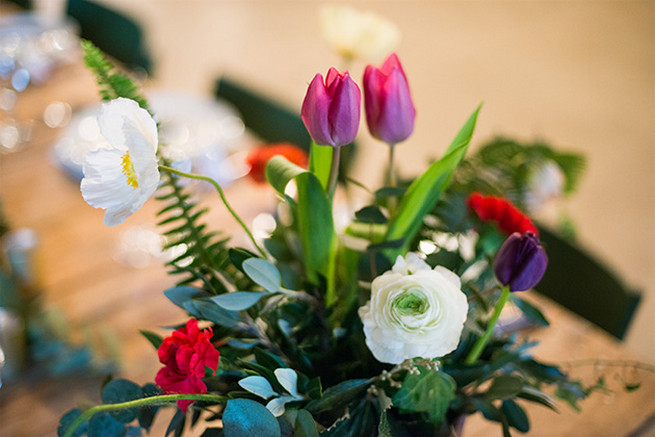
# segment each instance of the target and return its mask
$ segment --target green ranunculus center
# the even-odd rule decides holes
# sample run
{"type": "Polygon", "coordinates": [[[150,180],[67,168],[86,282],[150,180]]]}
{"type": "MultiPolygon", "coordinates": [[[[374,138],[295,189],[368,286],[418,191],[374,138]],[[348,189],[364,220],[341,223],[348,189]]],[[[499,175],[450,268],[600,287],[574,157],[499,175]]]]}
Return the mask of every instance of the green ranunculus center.
{"type": "Polygon", "coordinates": [[[398,312],[399,315],[406,316],[414,316],[419,315],[425,312],[428,306],[428,301],[425,295],[417,290],[408,290],[408,291],[399,296],[394,299],[393,304],[394,309],[398,312]]]}

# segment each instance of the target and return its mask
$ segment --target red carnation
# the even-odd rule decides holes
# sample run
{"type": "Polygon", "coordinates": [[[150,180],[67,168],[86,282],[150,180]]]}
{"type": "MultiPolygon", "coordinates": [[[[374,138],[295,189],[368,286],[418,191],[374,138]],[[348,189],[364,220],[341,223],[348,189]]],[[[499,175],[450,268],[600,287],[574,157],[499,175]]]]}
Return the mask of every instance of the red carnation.
{"type": "Polygon", "coordinates": [[[513,205],[511,202],[504,198],[493,196],[485,196],[478,192],[474,192],[469,197],[467,202],[469,207],[476,213],[481,220],[495,222],[498,226],[505,234],[510,235],[515,232],[522,234],[526,232],[531,232],[538,236],[538,231],[530,219],[513,205]]]}
{"type": "MultiPolygon", "coordinates": [[[[166,366],[159,370],[154,381],[167,393],[194,394],[207,393],[207,388],[201,378],[205,375],[205,366],[215,371],[218,367],[219,351],[211,344],[212,331],[210,327],[200,332],[196,319],[190,319],[185,326],[173,332],[171,336],[165,338],[158,350],[159,361],[166,366]]],[[[186,413],[187,408],[193,401],[189,400],[177,401],[178,406],[186,413]]]]}
{"type": "Polygon", "coordinates": [[[282,142],[256,148],[248,154],[246,161],[250,168],[249,176],[258,182],[265,182],[265,168],[269,160],[276,155],[282,155],[291,162],[302,167],[307,167],[308,159],[306,152],[300,148],[290,143],[282,142]]]}

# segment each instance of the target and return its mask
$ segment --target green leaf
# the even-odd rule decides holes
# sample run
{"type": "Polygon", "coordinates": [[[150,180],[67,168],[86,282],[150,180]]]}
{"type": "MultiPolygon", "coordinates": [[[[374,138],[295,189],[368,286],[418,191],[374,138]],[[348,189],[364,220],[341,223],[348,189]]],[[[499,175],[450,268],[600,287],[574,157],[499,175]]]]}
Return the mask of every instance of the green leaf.
{"type": "Polygon", "coordinates": [[[88,437],[123,437],[125,430],[124,424],[114,419],[110,414],[105,413],[101,413],[93,416],[90,420],[88,426],[88,431],[87,433],[88,437]]]}
{"type": "Polygon", "coordinates": [[[515,397],[520,392],[523,387],[523,380],[520,376],[506,375],[500,375],[493,379],[491,385],[484,395],[485,398],[489,400],[504,399],[509,399],[515,397]]]}
{"type": "Polygon", "coordinates": [[[313,401],[308,404],[305,408],[312,414],[316,414],[329,409],[337,409],[349,403],[358,395],[366,389],[371,383],[371,379],[355,379],[342,382],[325,390],[321,398],[313,401]]]}
{"type": "Polygon", "coordinates": [[[245,273],[256,283],[269,292],[274,292],[279,290],[281,286],[281,277],[279,272],[275,265],[266,260],[258,258],[251,258],[244,261],[242,266],[245,273]]]}
{"type": "Polygon", "coordinates": [[[527,416],[525,412],[517,403],[512,400],[506,400],[502,402],[501,409],[507,419],[509,425],[521,432],[526,433],[529,431],[530,427],[529,421],[527,416]]]}
{"type": "Polygon", "coordinates": [[[200,289],[188,286],[179,286],[171,288],[164,291],[164,295],[172,302],[183,309],[185,304],[193,299],[197,299],[210,296],[209,294],[200,289]]]}
{"type": "MultiPolygon", "coordinates": [[[[78,407],[69,411],[61,418],[57,431],[58,437],[62,437],[68,429],[73,422],[83,413],[78,407]]],[[[80,437],[86,433],[88,425],[88,422],[85,422],[76,429],[72,435],[72,437],[80,437]]]]}
{"type": "MultiPolygon", "coordinates": [[[[139,425],[148,432],[154,420],[155,416],[159,409],[159,406],[153,405],[148,405],[140,408],[137,417],[139,425]]],[[[152,383],[148,383],[142,386],[143,397],[148,397],[163,394],[162,390],[156,385],[152,383]]]]}
{"type": "Polygon", "coordinates": [[[210,321],[227,328],[233,328],[237,326],[240,320],[238,313],[224,309],[214,302],[210,300],[194,300],[186,303],[185,305],[185,309],[192,313],[199,313],[202,318],[210,321]]]}
{"type": "Polygon", "coordinates": [[[163,339],[160,335],[150,331],[144,330],[140,330],[139,332],[152,344],[155,349],[158,349],[161,344],[162,344],[163,340],[163,339]]]}
{"type": "Polygon", "coordinates": [[[387,222],[387,219],[381,211],[379,207],[371,205],[364,207],[354,213],[357,221],[365,223],[370,223],[383,224],[387,222]]]}
{"type": "Polygon", "coordinates": [[[278,395],[278,393],[274,391],[271,385],[267,379],[261,376],[254,375],[242,379],[238,382],[239,386],[251,393],[252,393],[266,400],[274,396],[278,395]]]}
{"type": "Polygon", "coordinates": [[[230,248],[228,252],[231,263],[239,270],[243,271],[242,265],[244,261],[250,258],[257,258],[256,254],[246,249],[240,248],[230,248]]]}
{"type": "Polygon", "coordinates": [[[256,304],[265,293],[261,292],[254,292],[239,291],[235,292],[232,292],[216,296],[210,299],[224,309],[231,311],[241,311],[249,308],[256,304]]]}
{"type": "Polygon", "coordinates": [[[519,398],[532,402],[540,404],[556,412],[559,412],[555,400],[541,391],[535,388],[531,387],[525,386],[517,396],[519,398]]]}
{"type": "MultiPolygon", "coordinates": [[[[103,389],[101,397],[104,404],[112,404],[130,401],[142,398],[143,394],[141,387],[137,384],[131,381],[124,379],[118,379],[110,381],[103,389]]],[[[128,423],[135,419],[139,411],[138,407],[128,409],[115,411],[110,413],[113,418],[122,423],[128,423]]]]}
{"type": "Polygon", "coordinates": [[[270,159],[267,164],[265,170],[266,179],[269,183],[280,195],[284,195],[286,187],[290,181],[299,175],[308,172],[307,170],[289,161],[285,157],[278,155],[270,159]]]}
{"type": "Polygon", "coordinates": [[[336,249],[336,244],[331,204],[326,193],[318,179],[311,173],[304,173],[295,177],[298,191],[298,221],[306,273],[312,282],[318,283],[317,272],[329,279],[332,278],[332,273],[334,269],[333,254],[336,249]]]}
{"type": "Polygon", "coordinates": [[[324,190],[327,188],[334,149],[329,146],[320,146],[315,144],[313,139],[310,150],[310,171],[314,173],[320,182],[324,190]]]}
{"type": "Polygon", "coordinates": [[[376,201],[386,198],[391,197],[399,197],[403,195],[408,189],[404,187],[384,187],[375,191],[374,193],[376,201]]]}
{"type": "Polygon", "coordinates": [[[408,374],[403,382],[402,386],[392,398],[394,406],[398,407],[401,411],[418,412],[426,412],[431,422],[438,423],[443,421],[449,405],[451,401],[455,399],[455,392],[456,384],[451,376],[443,372],[430,370],[423,368],[419,368],[420,374],[408,374]]]}
{"type": "Polygon", "coordinates": [[[580,408],[578,404],[578,400],[586,398],[584,391],[581,386],[580,382],[569,382],[563,384],[559,386],[555,393],[555,396],[565,401],[574,409],[579,412],[580,408]]]}
{"type": "Polygon", "coordinates": [[[512,301],[517,308],[532,322],[540,326],[548,326],[550,325],[548,321],[542,312],[536,307],[531,304],[525,300],[520,298],[513,294],[511,297],[512,301]]]}
{"type": "Polygon", "coordinates": [[[319,437],[315,422],[311,414],[307,410],[301,409],[298,411],[294,428],[294,437],[319,437]]]}
{"type": "Polygon", "coordinates": [[[281,434],[279,425],[275,417],[263,406],[257,402],[247,399],[233,399],[228,401],[223,416],[223,420],[224,432],[226,437],[280,437],[281,434]]]}
{"type": "Polygon", "coordinates": [[[396,214],[390,221],[386,239],[390,240],[405,238],[405,243],[402,248],[390,250],[388,255],[393,259],[399,254],[405,253],[421,226],[424,216],[434,208],[442,192],[446,189],[455,170],[467,151],[476,123],[478,114],[481,107],[480,105],[469,118],[457,135],[441,159],[432,164],[425,173],[415,180],[402,198],[396,214]]]}
{"type": "Polygon", "coordinates": [[[378,437],[395,437],[393,433],[387,417],[387,413],[386,411],[382,411],[380,418],[380,422],[378,428],[378,437]]]}

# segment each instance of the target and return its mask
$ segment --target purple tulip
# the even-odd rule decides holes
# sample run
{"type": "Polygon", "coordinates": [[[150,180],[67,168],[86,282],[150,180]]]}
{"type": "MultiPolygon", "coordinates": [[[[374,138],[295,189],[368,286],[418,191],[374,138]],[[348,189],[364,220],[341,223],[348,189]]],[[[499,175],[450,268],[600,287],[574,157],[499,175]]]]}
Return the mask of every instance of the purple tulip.
{"type": "Polygon", "coordinates": [[[531,232],[526,232],[522,235],[516,232],[508,237],[501,247],[497,254],[494,264],[494,271],[497,278],[501,284],[510,287],[510,291],[524,291],[532,288],[540,281],[546,270],[548,259],[545,251],[541,245],[538,238],[531,232]]]}
{"type": "Polygon", "coordinates": [[[361,92],[347,72],[340,73],[334,68],[329,69],[324,83],[322,74],[317,74],[310,84],[302,106],[301,117],[310,135],[316,144],[337,147],[349,144],[354,140],[358,130],[360,119],[361,92]]]}
{"type": "Polygon", "coordinates": [[[407,79],[396,54],[392,53],[386,60],[380,69],[370,65],[366,67],[364,75],[364,86],[365,104],[367,124],[372,135],[388,144],[395,144],[408,138],[413,131],[416,112],[412,100],[407,79]]]}

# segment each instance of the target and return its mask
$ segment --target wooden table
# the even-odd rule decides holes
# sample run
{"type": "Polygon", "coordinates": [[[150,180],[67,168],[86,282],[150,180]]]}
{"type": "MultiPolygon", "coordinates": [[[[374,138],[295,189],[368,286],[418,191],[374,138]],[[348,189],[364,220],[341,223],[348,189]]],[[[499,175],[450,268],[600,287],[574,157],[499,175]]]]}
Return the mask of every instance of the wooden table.
{"type": "MultiPolygon", "coordinates": [[[[102,211],[93,209],[83,201],[78,186],[51,162],[51,145],[59,133],[39,121],[45,103],[54,100],[68,101],[76,110],[83,104],[96,101],[92,77],[80,66],[70,66],[44,87],[29,89],[21,99],[21,116],[37,118],[32,142],[20,152],[0,156],[0,195],[10,222],[16,228],[28,227],[37,231],[41,239],[42,280],[44,304],[59,306],[65,311],[76,330],[86,326],[96,329],[105,327],[115,333],[122,346],[122,363],[120,375],[141,383],[152,381],[159,366],[156,355],[149,344],[138,334],[137,329],[152,329],[182,321],[185,315],[162,295],[162,290],[174,283],[174,278],[167,276],[164,267],[157,262],[139,270],[116,263],[112,257],[122,232],[132,226],[154,226],[157,203],[153,200],[121,226],[112,228],[102,225],[102,211]]],[[[578,414],[562,404],[560,415],[535,405],[527,406],[532,424],[531,436],[622,436],[653,435],[655,411],[655,375],[641,372],[642,388],[631,394],[623,393],[618,384],[612,384],[614,374],[609,368],[607,380],[617,390],[611,395],[594,394],[582,404],[583,412],[578,414]]],[[[81,402],[98,400],[101,377],[77,376],[61,379],[46,379],[32,372],[28,377],[0,388],[0,437],[53,436],[60,416],[81,402]]],[[[534,337],[542,341],[534,352],[543,360],[558,362],[593,358],[614,359],[639,359],[637,355],[586,322],[539,296],[529,296],[542,306],[552,322],[552,328],[534,331],[534,337]]],[[[228,188],[227,194],[240,214],[251,219],[260,211],[272,208],[272,192],[243,180],[228,188]]],[[[465,436],[501,436],[499,426],[484,421],[478,415],[466,421],[465,436]]],[[[232,220],[218,203],[218,199],[212,192],[204,197],[215,206],[206,220],[218,228],[234,229],[232,220]]],[[[598,369],[588,366],[571,369],[575,376],[590,383],[598,369]]],[[[166,421],[161,417],[151,435],[162,435],[166,421]]]]}

